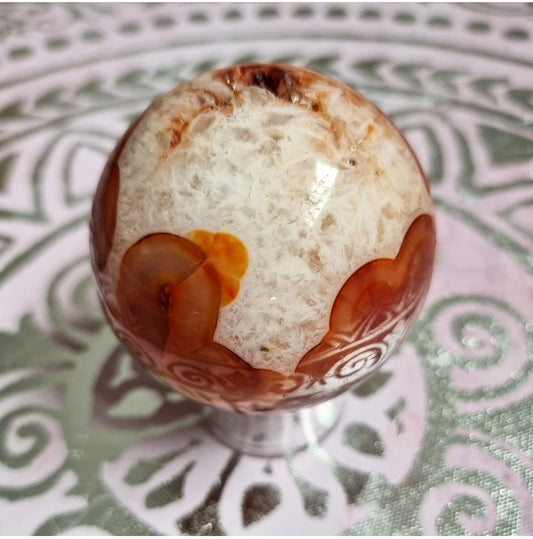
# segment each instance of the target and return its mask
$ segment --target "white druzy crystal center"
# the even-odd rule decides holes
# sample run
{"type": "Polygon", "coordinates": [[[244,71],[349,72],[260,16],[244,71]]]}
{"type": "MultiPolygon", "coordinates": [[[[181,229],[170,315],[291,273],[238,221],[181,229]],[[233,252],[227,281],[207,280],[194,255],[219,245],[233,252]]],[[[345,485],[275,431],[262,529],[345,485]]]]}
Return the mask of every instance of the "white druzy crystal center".
{"type": "Polygon", "coordinates": [[[381,113],[360,96],[355,99],[343,85],[328,84],[319,76],[308,90],[311,96],[319,95],[324,107],[319,111],[278,97],[262,87],[243,87],[228,108],[208,108],[191,120],[177,145],[169,147],[172,126],[169,111],[180,111],[201,85],[229,100],[227,87],[204,76],[150,108],[132,134],[119,159],[121,175],[114,246],[107,264],[115,276],[125,250],[145,235],[160,231],[183,236],[195,229],[229,233],[242,240],[249,254],[249,264],[236,299],[221,309],[214,339],[257,368],[269,368],[289,375],[303,355],[327,334],[331,307],[342,285],[359,267],[376,258],[395,258],[409,225],[422,213],[432,213],[431,200],[419,168],[404,140],[381,113]]]}

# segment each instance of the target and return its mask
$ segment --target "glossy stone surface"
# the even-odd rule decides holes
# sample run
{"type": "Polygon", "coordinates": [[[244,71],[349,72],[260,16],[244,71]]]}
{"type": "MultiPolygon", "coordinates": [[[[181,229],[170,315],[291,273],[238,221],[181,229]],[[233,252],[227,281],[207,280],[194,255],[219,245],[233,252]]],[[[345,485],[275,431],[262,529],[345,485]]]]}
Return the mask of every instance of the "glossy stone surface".
{"type": "Polygon", "coordinates": [[[179,86],[154,102],[124,136],[110,158],[95,196],[91,225],[93,266],[111,325],[136,356],[190,397],[222,407],[248,412],[295,408],[329,398],[364,378],[383,361],[406,334],[427,292],[433,265],[435,238],[432,202],[425,179],[409,147],[390,121],[362,96],[343,85],[314,72],[288,66],[254,64],[210,72],[179,86]]]}

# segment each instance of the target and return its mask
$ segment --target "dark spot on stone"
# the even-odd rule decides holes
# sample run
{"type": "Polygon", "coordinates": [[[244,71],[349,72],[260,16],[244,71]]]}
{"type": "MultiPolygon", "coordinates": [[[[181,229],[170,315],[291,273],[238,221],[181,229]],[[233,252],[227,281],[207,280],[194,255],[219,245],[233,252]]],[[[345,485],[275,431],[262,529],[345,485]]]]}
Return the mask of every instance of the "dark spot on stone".
{"type": "Polygon", "coordinates": [[[181,139],[181,133],[173,129],[172,131],[170,143],[170,147],[173,148],[174,148],[180,143],[181,139]]]}
{"type": "Polygon", "coordinates": [[[294,79],[286,72],[278,68],[274,67],[268,72],[256,72],[253,76],[253,84],[259,87],[267,90],[280,98],[286,99],[290,96],[291,87],[294,87],[295,83],[294,79]]]}

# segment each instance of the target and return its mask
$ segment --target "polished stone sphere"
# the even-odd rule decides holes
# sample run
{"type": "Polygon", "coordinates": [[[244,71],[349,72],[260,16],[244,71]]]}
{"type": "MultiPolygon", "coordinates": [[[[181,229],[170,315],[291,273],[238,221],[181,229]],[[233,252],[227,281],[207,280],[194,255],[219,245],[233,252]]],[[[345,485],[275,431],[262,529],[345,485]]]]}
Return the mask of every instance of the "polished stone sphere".
{"type": "Polygon", "coordinates": [[[113,329],[132,354],[185,395],[220,408],[248,413],[290,410],[328,400],[369,376],[404,338],[415,319],[428,290],[432,272],[435,244],[434,212],[428,184],[408,144],[386,116],[361,95],[346,86],[315,72],[287,65],[255,64],[235,66],[203,74],[156,99],[127,131],[108,160],[95,195],[91,219],[91,255],[102,302],[113,329]]]}

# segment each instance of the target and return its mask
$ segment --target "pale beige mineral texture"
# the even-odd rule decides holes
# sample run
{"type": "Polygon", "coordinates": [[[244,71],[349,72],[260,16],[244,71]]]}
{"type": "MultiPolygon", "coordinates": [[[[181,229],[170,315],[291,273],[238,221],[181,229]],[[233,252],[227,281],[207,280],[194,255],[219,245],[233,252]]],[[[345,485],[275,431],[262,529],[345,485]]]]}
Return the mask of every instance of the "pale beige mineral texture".
{"type": "Polygon", "coordinates": [[[120,183],[115,236],[107,270],[115,282],[122,257],[129,246],[150,233],[167,232],[182,236],[195,229],[232,233],[244,243],[249,255],[249,265],[235,301],[221,308],[214,340],[231,349],[252,366],[291,374],[303,354],[319,342],[328,330],[330,311],[340,288],[353,272],[375,258],[395,258],[409,225],[421,214],[433,214],[432,202],[422,174],[406,142],[379,109],[351,89],[318,74],[286,66],[278,66],[286,75],[282,92],[275,93],[267,84],[239,82],[239,77],[220,77],[211,73],[184,84],[155,101],[134,130],[119,157],[120,183]]]}

